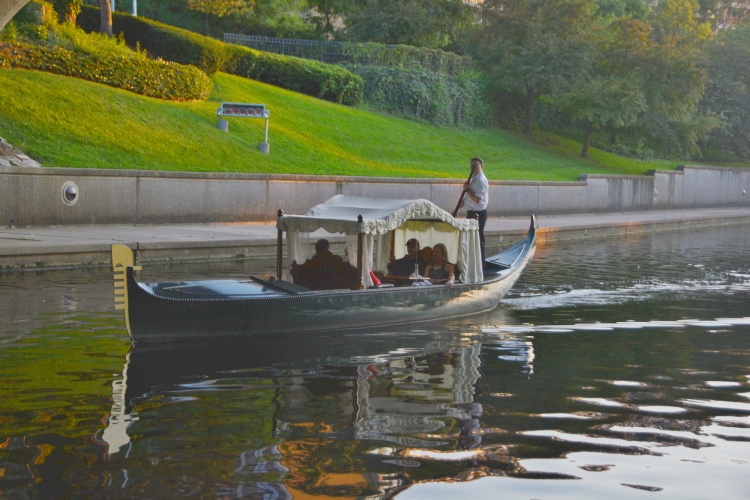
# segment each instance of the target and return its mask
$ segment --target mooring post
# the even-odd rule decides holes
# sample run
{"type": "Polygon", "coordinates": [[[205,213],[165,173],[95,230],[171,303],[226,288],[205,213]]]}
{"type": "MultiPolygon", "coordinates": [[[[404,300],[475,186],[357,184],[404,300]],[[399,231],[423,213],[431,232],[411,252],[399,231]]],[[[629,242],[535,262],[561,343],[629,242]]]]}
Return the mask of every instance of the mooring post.
{"type": "MultiPolygon", "coordinates": [[[[279,280],[282,278],[282,247],[283,243],[282,236],[283,231],[279,228],[277,232],[277,246],[276,279],[279,280]]],[[[279,220],[283,215],[283,210],[279,209],[277,213],[277,225],[279,220]]]]}
{"type": "Polygon", "coordinates": [[[358,275],[360,278],[359,290],[364,288],[363,263],[363,234],[361,231],[361,225],[363,222],[363,217],[360,213],[358,216],[358,221],[360,225],[360,229],[358,233],[357,261],[357,269],[358,275]]]}

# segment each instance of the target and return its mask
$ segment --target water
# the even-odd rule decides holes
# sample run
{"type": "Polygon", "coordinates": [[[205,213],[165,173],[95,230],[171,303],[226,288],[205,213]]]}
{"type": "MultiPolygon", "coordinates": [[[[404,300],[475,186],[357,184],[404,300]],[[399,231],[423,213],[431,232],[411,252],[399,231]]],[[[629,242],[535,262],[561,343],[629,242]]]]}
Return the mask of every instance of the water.
{"type": "MultiPolygon", "coordinates": [[[[750,225],[698,231],[649,234],[620,239],[586,239],[540,247],[531,266],[501,306],[490,313],[437,325],[301,337],[265,337],[244,341],[131,347],[113,305],[111,274],[103,269],[0,275],[0,498],[114,497],[119,498],[209,497],[232,498],[348,497],[451,498],[748,498],[750,478],[750,225]]],[[[270,262],[234,262],[144,269],[144,280],[210,276],[244,276],[274,267],[270,262]]]]}

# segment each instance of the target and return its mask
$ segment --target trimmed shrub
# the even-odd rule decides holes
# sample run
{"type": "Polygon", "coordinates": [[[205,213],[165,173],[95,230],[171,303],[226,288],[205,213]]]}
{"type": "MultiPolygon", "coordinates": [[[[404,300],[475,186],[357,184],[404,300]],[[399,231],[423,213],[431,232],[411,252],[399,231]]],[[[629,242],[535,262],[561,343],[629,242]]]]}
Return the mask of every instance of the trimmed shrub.
{"type": "MultiPolygon", "coordinates": [[[[209,75],[221,70],[225,66],[227,53],[224,43],[192,32],[153,21],[140,17],[136,17],[116,12],[113,15],[113,34],[122,33],[127,44],[132,47],[138,45],[154,56],[182,64],[189,64],[199,68],[209,75]]],[[[84,6],[77,19],[77,24],[87,32],[99,32],[101,20],[99,7],[84,6]]]]}
{"type": "MultiPolygon", "coordinates": [[[[360,78],[343,68],[305,59],[261,52],[245,47],[229,44],[182,29],[138,17],[115,13],[113,17],[113,33],[123,33],[128,46],[138,45],[153,55],[183,64],[191,64],[210,74],[220,71],[249,78],[338,103],[353,105],[360,103],[364,84],[360,78]]],[[[100,10],[95,7],[85,6],[78,17],[78,24],[88,32],[98,32],[100,28],[100,10]]]]}
{"type": "Polygon", "coordinates": [[[238,47],[242,50],[242,54],[233,66],[231,73],[248,78],[261,81],[284,88],[334,102],[351,105],[355,105],[361,102],[364,83],[362,79],[344,68],[304,59],[262,52],[238,47]]]}
{"type": "Polygon", "coordinates": [[[423,121],[440,126],[470,127],[484,125],[487,120],[487,111],[482,99],[483,92],[478,78],[468,75],[459,78],[442,73],[418,70],[378,66],[351,66],[352,71],[362,77],[365,83],[364,103],[373,110],[383,111],[407,118],[423,121]]]}
{"type": "Polygon", "coordinates": [[[213,89],[213,82],[206,74],[194,67],[140,57],[130,57],[126,55],[115,54],[106,56],[63,48],[58,46],[45,47],[21,43],[11,44],[0,44],[0,67],[11,67],[44,71],[83,79],[134,92],[143,95],[168,100],[182,101],[191,100],[206,100],[213,89]]]}

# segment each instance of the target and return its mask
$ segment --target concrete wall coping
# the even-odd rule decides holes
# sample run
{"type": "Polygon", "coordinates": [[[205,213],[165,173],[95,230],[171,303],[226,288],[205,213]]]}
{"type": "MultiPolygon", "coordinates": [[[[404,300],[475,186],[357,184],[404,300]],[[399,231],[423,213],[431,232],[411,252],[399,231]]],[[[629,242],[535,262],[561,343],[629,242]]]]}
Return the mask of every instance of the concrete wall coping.
{"type": "MultiPolygon", "coordinates": [[[[332,182],[382,183],[405,184],[463,184],[466,179],[437,178],[403,178],[381,177],[333,176],[324,176],[285,174],[261,174],[222,172],[182,172],[151,170],[138,170],[116,169],[44,167],[40,168],[8,167],[1,167],[0,173],[26,175],[82,176],[99,177],[116,177],[173,179],[240,180],[273,181],[332,182]]],[[[579,186],[586,184],[581,181],[542,181],[520,180],[489,180],[491,185],[542,186],[579,186]]]]}
{"type": "Polygon", "coordinates": [[[684,175],[684,171],[680,170],[669,170],[657,169],[647,170],[647,175],[652,176],[656,174],[657,173],[661,175],[684,175]]]}
{"type": "Polygon", "coordinates": [[[583,174],[578,177],[582,182],[591,179],[616,179],[620,180],[624,179],[633,180],[653,180],[653,175],[642,175],[638,176],[634,175],[620,175],[598,174],[583,174]]]}
{"type": "Polygon", "coordinates": [[[687,169],[717,170],[730,171],[745,170],[750,171],[750,169],[745,167],[728,167],[712,166],[690,165],[679,165],[675,168],[681,171],[687,169]]]}

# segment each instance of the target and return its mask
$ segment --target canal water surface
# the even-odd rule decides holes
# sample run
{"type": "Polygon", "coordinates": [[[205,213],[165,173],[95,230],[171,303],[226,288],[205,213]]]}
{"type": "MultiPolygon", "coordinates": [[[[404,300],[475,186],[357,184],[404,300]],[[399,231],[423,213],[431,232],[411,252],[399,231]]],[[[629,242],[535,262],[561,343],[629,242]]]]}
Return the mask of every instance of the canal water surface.
{"type": "MultiPolygon", "coordinates": [[[[723,226],[709,229],[636,235],[625,238],[572,240],[541,247],[526,273],[498,309],[482,315],[436,324],[309,336],[276,336],[198,344],[129,345],[120,314],[114,311],[111,272],[102,269],[0,274],[0,498],[301,498],[589,498],[749,498],[750,475],[750,226],[723,226]]],[[[145,267],[143,281],[195,277],[239,277],[273,268],[271,261],[145,267]]]]}

